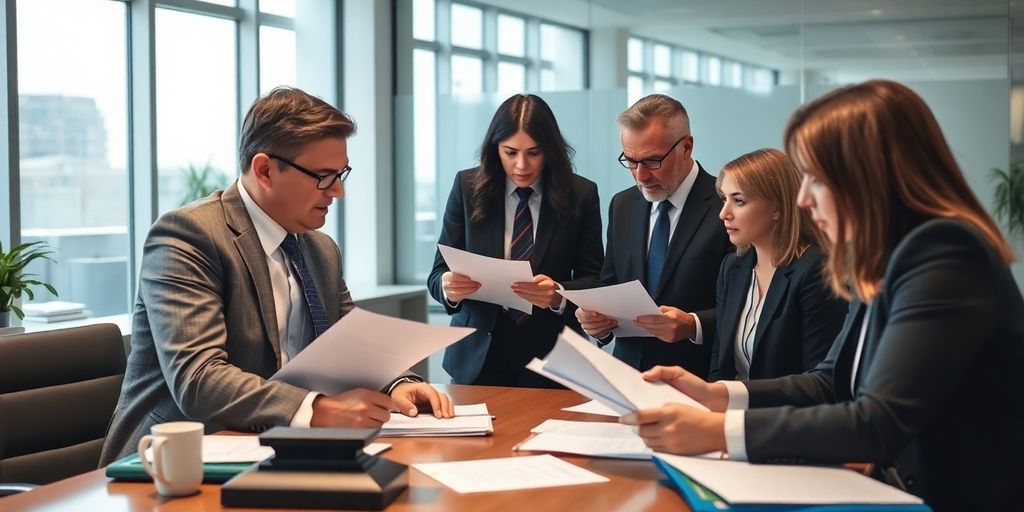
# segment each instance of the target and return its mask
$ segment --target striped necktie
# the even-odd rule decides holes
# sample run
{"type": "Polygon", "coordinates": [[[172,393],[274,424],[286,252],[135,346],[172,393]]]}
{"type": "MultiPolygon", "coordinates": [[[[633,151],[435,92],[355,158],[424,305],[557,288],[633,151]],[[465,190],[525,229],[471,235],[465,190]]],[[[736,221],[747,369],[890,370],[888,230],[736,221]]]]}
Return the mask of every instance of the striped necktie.
{"type": "MultiPolygon", "coordinates": [[[[519,198],[519,202],[516,208],[513,226],[513,236],[510,251],[510,260],[524,260],[529,261],[534,251],[533,219],[529,206],[529,199],[533,192],[533,188],[525,187],[519,187],[515,191],[519,198]]],[[[509,315],[519,326],[525,323],[531,316],[510,308],[509,315]]]]}

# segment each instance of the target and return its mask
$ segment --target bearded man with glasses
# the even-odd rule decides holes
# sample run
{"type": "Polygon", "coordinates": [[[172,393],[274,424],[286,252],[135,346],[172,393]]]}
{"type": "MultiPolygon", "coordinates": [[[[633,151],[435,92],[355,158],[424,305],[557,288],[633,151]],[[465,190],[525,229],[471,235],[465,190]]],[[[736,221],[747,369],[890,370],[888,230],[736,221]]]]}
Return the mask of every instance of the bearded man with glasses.
{"type": "Polygon", "coordinates": [[[344,196],[344,181],[350,172],[346,140],[356,129],[351,119],[333,106],[296,88],[277,88],[254,102],[243,123],[239,146],[241,177],[226,189],[158,218],[145,241],[132,332],[132,345],[121,394],[101,455],[102,466],[135,451],[139,438],[157,423],[187,420],[204,422],[207,434],[223,429],[258,432],[277,425],[300,427],[380,427],[393,410],[415,416],[419,405],[429,405],[436,417],[453,417],[450,399],[410,372],[397,377],[381,390],[355,389],[329,396],[268,378],[354,306],[342,274],[341,254],[335,241],[317,230],[324,225],[330,204],[344,196]]]}
{"type": "Polygon", "coordinates": [[[633,175],[636,185],[614,195],[609,206],[606,255],[601,277],[604,286],[640,280],[661,309],[661,314],[638,317],[635,322],[651,336],[617,338],[611,334],[617,322],[599,312],[578,309],[576,314],[581,326],[603,346],[614,341],[614,355],[640,371],[659,365],[681,366],[705,379],[709,373],[710,347],[714,339],[716,322],[716,281],[724,254],[734,250],[718,214],[723,204],[715,189],[715,180],[692,158],[694,139],[691,134],[688,114],[681,103],[665,95],[653,94],[641,99],[617,117],[622,147],[618,162],[633,175]]]}

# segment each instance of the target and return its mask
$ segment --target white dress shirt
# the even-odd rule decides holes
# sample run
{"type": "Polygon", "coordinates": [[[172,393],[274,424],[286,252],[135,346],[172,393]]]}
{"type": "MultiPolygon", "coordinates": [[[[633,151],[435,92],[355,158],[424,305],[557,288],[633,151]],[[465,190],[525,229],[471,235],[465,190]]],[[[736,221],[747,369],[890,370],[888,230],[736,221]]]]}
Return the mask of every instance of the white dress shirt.
{"type": "MultiPolygon", "coordinates": [[[[315,337],[312,320],[299,283],[295,275],[291,272],[287,255],[280,249],[280,245],[286,236],[292,236],[256,204],[245,188],[241,179],[238,179],[237,186],[244,205],[251,219],[265,253],[272,287],[279,338],[281,345],[281,365],[285,365],[294,354],[289,354],[289,347],[299,347],[304,346],[315,337]]],[[[309,427],[312,417],[312,403],[319,393],[310,392],[303,401],[290,422],[291,427],[309,427]]]]}
{"type": "Polygon", "coordinates": [[[757,327],[764,305],[764,298],[767,294],[767,288],[762,295],[759,289],[756,270],[751,270],[751,283],[748,288],[746,301],[741,313],[739,323],[734,341],[734,361],[737,372],[736,380],[748,380],[751,366],[757,327]]]}

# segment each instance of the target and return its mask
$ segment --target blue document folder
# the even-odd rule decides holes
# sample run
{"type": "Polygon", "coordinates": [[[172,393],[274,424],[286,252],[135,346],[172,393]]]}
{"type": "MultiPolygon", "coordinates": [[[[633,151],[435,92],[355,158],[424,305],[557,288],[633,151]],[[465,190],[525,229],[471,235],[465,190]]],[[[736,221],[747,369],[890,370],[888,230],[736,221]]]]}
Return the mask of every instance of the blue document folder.
{"type": "Polygon", "coordinates": [[[867,510],[873,512],[931,512],[931,508],[924,504],[839,504],[819,505],[753,504],[746,504],[730,505],[714,493],[688,477],[667,462],[654,457],[653,462],[669,479],[673,487],[677,489],[694,512],[718,512],[731,510],[747,512],[787,512],[791,511],[808,512],[850,512],[867,510]]]}

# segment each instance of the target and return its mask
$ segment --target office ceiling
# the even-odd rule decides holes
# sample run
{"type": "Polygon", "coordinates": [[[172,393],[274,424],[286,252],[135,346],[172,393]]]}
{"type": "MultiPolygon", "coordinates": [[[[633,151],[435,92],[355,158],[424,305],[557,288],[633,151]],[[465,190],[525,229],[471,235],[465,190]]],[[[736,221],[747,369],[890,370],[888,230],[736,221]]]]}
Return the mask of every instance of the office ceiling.
{"type": "Polygon", "coordinates": [[[592,28],[606,26],[628,27],[632,33],[717,54],[746,62],[761,63],[783,71],[800,69],[802,63],[813,74],[832,75],[838,80],[861,78],[861,74],[883,73],[894,78],[994,78],[1006,76],[1008,46],[1010,42],[1010,12],[1020,11],[1017,0],[600,0],[589,0],[589,24],[592,28]]]}

